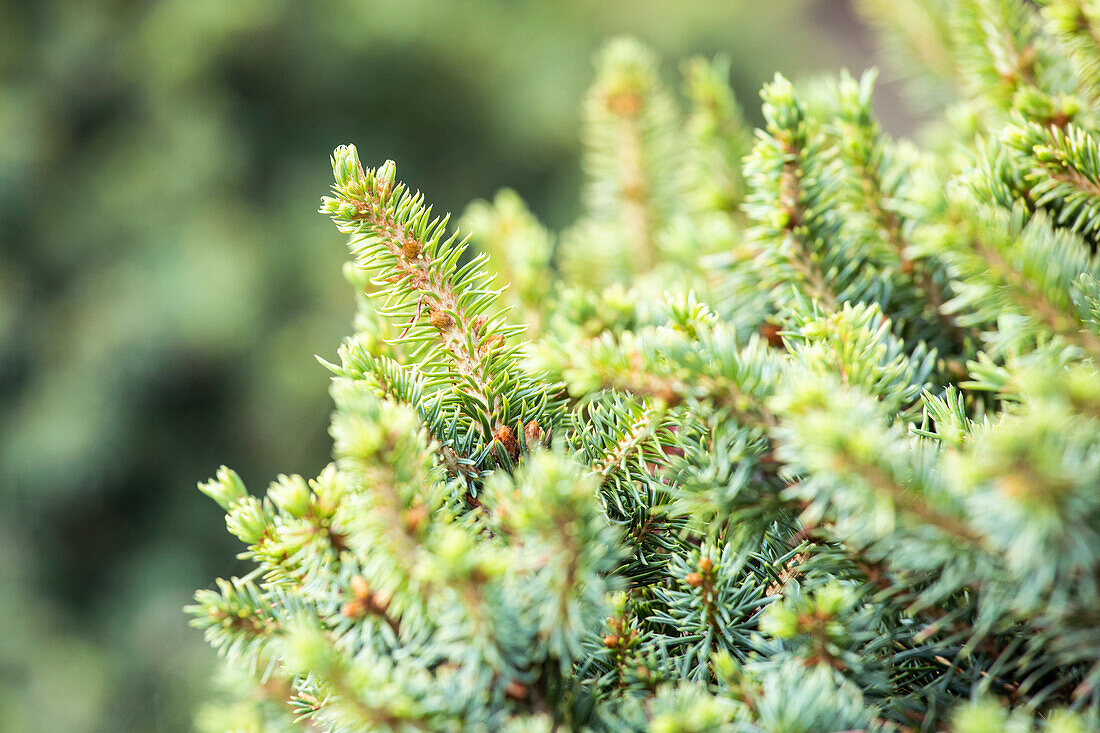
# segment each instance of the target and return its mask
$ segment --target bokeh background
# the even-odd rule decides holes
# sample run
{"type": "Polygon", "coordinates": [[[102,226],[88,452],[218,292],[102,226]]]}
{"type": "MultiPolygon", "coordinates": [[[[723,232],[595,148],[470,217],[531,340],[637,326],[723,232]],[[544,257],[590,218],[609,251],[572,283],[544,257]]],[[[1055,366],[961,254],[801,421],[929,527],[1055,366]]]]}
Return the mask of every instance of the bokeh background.
{"type": "MultiPolygon", "coordinates": [[[[354,301],[340,273],[345,254],[343,239],[315,209],[331,178],[327,155],[339,143],[356,142],[365,161],[397,160],[402,179],[427,192],[439,210],[461,211],[467,202],[508,186],[518,190],[544,222],[557,229],[575,216],[579,195],[579,110],[595,49],[612,34],[634,33],[665,57],[668,84],[678,86],[678,61],[695,53],[732,55],[734,88],[755,123],[759,121],[756,91],[777,70],[796,76],[876,64],[872,41],[844,0],[627,0],[317,0],[0,0],[0,731],[185,731],[205,696],[216,660],[181,611],[195,589],[240,570],[219,509],[193,488],[224,462],[237,469],[256,493],[280,471],[315,475],[327,460],[328,376],[312,355],[330,358],[349,327],[354,301]]],[[[886,75],[886,119],[901,119],[886,75]]]]}

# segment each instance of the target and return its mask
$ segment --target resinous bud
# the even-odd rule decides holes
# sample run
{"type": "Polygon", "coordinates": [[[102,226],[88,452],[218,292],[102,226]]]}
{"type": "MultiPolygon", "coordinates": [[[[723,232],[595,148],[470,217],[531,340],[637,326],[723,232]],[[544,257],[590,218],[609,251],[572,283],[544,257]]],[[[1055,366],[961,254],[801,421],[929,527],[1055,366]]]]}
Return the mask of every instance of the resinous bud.
{"type": "Polygon", "coordinates": [[[247,497],[248,493],[238,474],[227,467],[223,466],[218,469],[215,479],[198,484],[199,490],[216,501],[222,509],[228,511],[233,504],[247,497]]]}
{"type": "Polygon", "coordinates": [[[358,174],[361,169],[356,148],[352,145],[342,145],[335,149],[332,159],[334,176],[337,184],[343,188],[351,182],[358,179],[358,174]]]}
{"type": "Polygon", "coordinates": [[[339,211],[340,203],[338,200],[331,197],[326,196],[321,198],[321,205],[319,208],[319,213],[325,214],[330,216],[335,214],[339,211]]]}
{"type": "Polygon", "coordinates": [[[309,511],[312,493],[304,479],[300,476],[288,476],[282,475],[268,488],[268,495],[274,504],[291,516],[298,518],[305,516],[309,511]]]}
{"type": "Polygon", "coordinates": [[[248,545],[254,545],[261,539],[268,528],[270,519],[262,504],[253,497],[247,497],[247,499],[237,502],[227,516],[226,522],[228,531],[239,538],[243,542],[248,545]]]}
{"type": "Polygon", "coordinates": [[[383,165],[378,168],[375,177],[377,189],[380,195],[383,199],[387,198],[392,191],[396,173],[396,164],[391,160],[387,160],[383,165]]]}

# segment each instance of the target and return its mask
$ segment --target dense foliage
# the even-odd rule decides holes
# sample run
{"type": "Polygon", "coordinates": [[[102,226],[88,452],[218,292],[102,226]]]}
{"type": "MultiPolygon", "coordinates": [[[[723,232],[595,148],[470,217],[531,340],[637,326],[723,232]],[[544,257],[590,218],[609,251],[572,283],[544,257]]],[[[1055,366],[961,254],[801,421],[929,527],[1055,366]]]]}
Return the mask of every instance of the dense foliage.
{"type": "Polygon", "coordinates": [[[947,77],[966,96],[918,147],[886,137],[871,111],[873,73],[796,87],[779,75],[762,92],[765,128],[750,135],[728,85],[726,61],[695,59],[685,65],[686,120],[660,82],[654,55],[630,39],[608,43],[586,103],[585,214],[554,241],[512,192],[475,204],[464,218],[473,238],[461,235],[397,178],[394,163],[364,168],[353,146],[335,150],[333,190],[320,207],[350,239],[349,277],[362,292],[357,327],[332,365],[334,462],[313,480],[283,475],[257,497],[227,468],[200,488],[222,506],[255,571],[197,593],[193,621],[243,676],[235,702],[203,712],[208,730],[404,730],[905,731],[1084,730],[1100,726],[1100,267],[1100,120],[1095,77],[1100,65],[1100,6],[1081,1],[865,2],[913,56],[926,88],[947,77]]]}
{"type": "Polygon", "coordinates": [[[355,303],[340,277],[341,247],[324,245],[331,226],[308,205],[331,179],[326,156],[337,143],[354,139],[365,156],[399,158],[403,177],[431,191],[434,201],[454,208],[508,181],[549,221],[568,221],[575,206],[577,107],[590,73],[590,56],[608,34],[629,28],[673,55],[697,48],[744,48],[732,70],[735,84],[749,94],[778,62],[791,72],[804,67],[808,57],[835,59],[830,34],[814,31],[814,45],[796,8],[754,7],[750,0],[648,3],[647,12],[584,0],[515,3],[510,0],[339,0],[305,3],[288,0],[0,0],[0,620],[0,731],[190,731],[193,708],[217,659],[178,613],[195,587],[213,575],[241,572],[214,506],[192,487],[223,461],[252,481],[280,470],[315,473],[329,457],[327,381],[313,354],[333,356],[355,303]]]}

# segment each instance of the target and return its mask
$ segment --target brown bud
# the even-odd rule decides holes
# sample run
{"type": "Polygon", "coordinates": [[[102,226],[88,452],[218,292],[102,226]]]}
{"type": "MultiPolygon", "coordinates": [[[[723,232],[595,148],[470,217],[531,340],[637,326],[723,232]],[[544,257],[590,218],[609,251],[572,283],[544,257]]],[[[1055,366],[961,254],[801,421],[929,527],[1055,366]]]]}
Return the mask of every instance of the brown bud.
{"type": "Polygon", "coordinates": [[[426,508],[423,504],[419,504],[406,512],[404,516],[405,525],[408,532],[414,533],[428,516],[428,512],[426,508]]]}
{"type": "Polygon", "coordinates": [[[1010,499],[1017,501],[1025,500],[1031,497],[1034,493],[1035,486],[1034,481],[1025,474],[1018,471],[1014,471],[998,478],[994,485],[1003,494],[1010,499]]]}
{"type": "Polygon", "coordinates": [[[650,671],[648,667],[639,664],[635,671],[638,678],[644,680],[649,679],[650,675],[650,671]]]}
{"type": "Polygon", "coordinates": [[[623,118],[631,118],[636,116],[640,111],[643,101],[640,95],[627,91],[618,91],[607,94],[604,101],[606,108],[612,113],[623,118]]]}
{"type": "Polygon", "coordinates": [[[621,197],[628,200],[639,201],[645,200],[648,194],[646,186],[641,181],[633,180],[624,183],[620,188],[621,197]]]}
{"type": "Polygon", "coordinates": [[[350,584],[353,594],[356,599],[366,599],[370,594],[370,589],[368,584],[364,577],[359,575],[351,577],[350,584]]]}
{"type": "Polygon", "coordinates": [[[604,646],[609,648],[613,648],[619,645],[620,639],[618,636],[610,634],[604,637],[603,642],[604,646]]]}
{"type": "Polygon", "coordinates": [[[684,580],[689,585],[694,588],[701,586],[703,582],[703,579],[700,573],[696,572],[692,572],[685,576],[684,580]]]}
{"type": "Polygon", "coordinates": [[[454,321],[450,315],[439,310],[432,310],[429,319],[430,324],[440,331],[444,331],[448,330],[454,325],[454,321]]]}
{"type": "Polygon", "coordinates": [[[344,603],[341,607],[341,614],[347,618],[356,619],[362,618],[366,612],[366,608],[363,602],[357,599],[355,599],[344,603]]]}
{"type": "Polygon", "coordinates": [[[532,419],[524,426],[524,436],[527,447],[530,448],[540,443],[545,434],[543,430],[536,420],[532,419]]]}
{"type": "Polygon", "coordinates": [[[488,321],[488,317],[483,315],[475,318],[471,325],[471,329],[475,335],[480,335],[488,321]]]}
{"type": "Polygon", "coordinates": [[[701,573],[709,573],[713,569],[714,565],[713,561],[708,557],[703,556],[699,561],[699,565],[698,566],[701,573]]]}
{"type": "Polygon", "coordinates": [[[513,432],[508,426],[499,423],[494,433],[494,437],[505,449],[513,460],[518,458],[520,450],[519,444],[513,432]]]}
{"type": "Polygon", "coordinates": [[[506,695],[510,698],[519,701],[526,700],[528,693],[528,687],[517,680],[511,680],[507,685],[505,691],[506,695]]]}
{"type": "Polygon", "coordinates": [[[499,334],[494,334],[485,339],[482,344],[481,349],[485,354],[495,349],[504,345],[504,338],[499,334]]]}
{"type": "Polygon", "coordinates": [[[411,260],[418,258],[421,253],[421,246],[419,242],[411,238],[407,238],[402,247],[402,254],[406,259],[411,260]]]}
{"type": "Polygon", "coordinates": [[[1073,116],[1065,110],[1059,110],[1054,113],[1050,119],[1050,124],[1060,128],[1065,128],[1073,120],[1073,116]]]}
{"type": "Polygon", "coordinates": [[[787,223],[785,228],[789,231],[793,231],[802,225],[802,213],[796,205],[787,206],[787,223]]]}
{"type": "Polygon", "coordinates": [[[370,600],[371,609],[378,613],[384,613],[387,611],[392,599],[392,597],[390,593],[383,591],[377,591],[371,595],[370,600]]]}
{"type": "Polygon", "coordinates": [[[782,337],[780,335],[780,327],[775,324],[769,323],[765,323],[760,326],[759,333],[772,348],[783,348],[784,345],[782,337]]]}
{"type": "Polygon", "coordinates": [[[475,585],[483,585],[489,582],[490,576],[484,568],[479,566],[475,566],[470,571],[468,577],[471,583],[475,585]]]}

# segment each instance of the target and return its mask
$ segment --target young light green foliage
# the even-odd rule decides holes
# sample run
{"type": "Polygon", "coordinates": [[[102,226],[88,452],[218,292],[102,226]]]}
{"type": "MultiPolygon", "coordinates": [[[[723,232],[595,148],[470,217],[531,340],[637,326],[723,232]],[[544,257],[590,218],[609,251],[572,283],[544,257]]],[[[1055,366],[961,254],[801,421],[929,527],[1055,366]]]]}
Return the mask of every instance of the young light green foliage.
{"type": "MultiPolygon", "coordinates": [[[[952,146],[925,152],[886,137],[871,110],[873,73],[804,90],[778,75],[763,91],[765,125],[750,147],[721,62],[692,61],[685,69],[692,109],[684,126],[659,81],[655,57],[633,40],[608,44],[587,104],[587,212],[555,253],[561,281],[546,270],[551,239],[512,192],[473,207],[464,220],[516,289],[501,298],[489,263],[397,181],[392,163],[364,169],[352,147],[336,150],[334,193],[321,206],[350,237],[364,295],[358,333],[342,347],[333,385],[335,462],[314,481],[282,476],[259,499],[227,468],[201,487],[227,511],[227,528],[245,543],[257,570],[198,593],[190,611],[216,648],[257,679],[264,694],[203,710],[205,725],[282,731],[292,718],[312,730],[886,731],[1087,730],[1100,726],[1100,279],[1095,256],[1097,119],[1088,79],[1100,58],[1081,34],[1095,16],[1089,4],[970,0],[928,7],[914,32],[939,38],[933,78],[955,73],[969,110],[952,146]],[[525,335],[516,314],[536,327],[525,335]]],[[[915,7],[866,3],[882,23],[914,17],[915,7]]]]}
{"type": "Polygon", "coordinates": [[[489,254],[497,268],[498,286],[507,286],[504,296],[507,303],[518,310],[517,317],[536,329],[542,318],[545,298],[549,295],[551,282],[547,275],[553,248],[553,237],[537,220],[517,193],[509,189],[498,191],[492,202],[476,201],[470,204],[459,223],[460,228],[472,233],[472,243],[482,252],[489,254]]]}
{"type": "Polygon", "coordinates": [[[684,204],[685,195],[679,175],[683,152],[677,107],[659,79],[656,55],[633,39],[619,38],[607,44],[597,56],[598,75],[585,101],[584,167],[587,178],[583,198],[587,214],[562,241],[562,263],[565,273],[572,281],[592,287],[630,278],[654,268],[660,254],[659,237],[684,204]]]}

